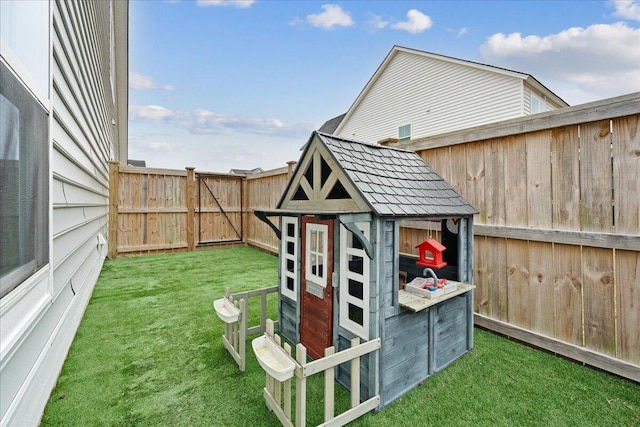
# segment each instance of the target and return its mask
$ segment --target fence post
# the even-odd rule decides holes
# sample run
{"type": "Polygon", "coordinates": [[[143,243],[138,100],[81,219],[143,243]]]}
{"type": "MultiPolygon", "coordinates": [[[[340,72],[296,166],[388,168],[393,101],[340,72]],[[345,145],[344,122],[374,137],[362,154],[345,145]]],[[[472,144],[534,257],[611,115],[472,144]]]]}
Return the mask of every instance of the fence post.
{"type": "MultiPolygon", "coordinates": [[[[296,405],[295,410],[296,414],[295,425],[299,427],[306,425],[306,378],[304,377],[302,371],[300,375],[296,375],[296,405]]],[[[296,344],[296,360],[303,368],[306,363],[306,348],[301,344],[296,344]]]]}
{"type": "MultiPolygon", "coordinates": [[[[283,385],[284,391],[284,409],[285,417],[289,420],[291,420],[291,382],[292,384],[291,377],[285,381],[283,385]]],[[[285,352],[291,357],[292,354],[291,346],[285,342],[284,347],[285,352]]]]}
{"type": "Polygon", "coordinates": [[[243,176],[241,183],[241,198],[240,202],[241,208],[241,224],[240,237],[243,243],[247,241],[246,234],[251,234],[251,228],[249,222],[249,210],[250,186],[247,179],[247,176],[243,176]],[[245,234],[244,228],[246,227],[250,230],[245,234]]]}
{"type": "Polygon", "coordinates": [[[287,175],[287,179],[288,181],[291,177],[293,172],[294,166],[295,166],[297,162],[295,161],[288,161],[287,164],[288,168],[287,175]]]}
{"type": "Polygon", "coordinates": [[[109,161],[109,211],[108,216],[109,220],[108,233],[108,258],[113,259],[117,257],[118,250],[117,246],[118,218],[119,190],[119,162],[115,161],[109,161]]]}
{"type": "Polygon", "coordinates": [[[186,183],[186,200],[187,208],[186,229],[187,251],[195,251],[195,167],[186,167],[187,174],[186,183]]]}
{"type": "MultiPolygon", "coordinates": [[[[360,404],[360,356],[351,360],[351,407],[354,408],[360,404]]],[[[360,339],[357,337],[351,340],[351,347],[357,347],[360,343],[360,339]]]]}
{"type": "Polygon", "coordinates": [[[240,371],[243,372],[245,371],[246,359],[246,336],[247,328],[248,308],[247,299],[243,298],[240,301],[240,309],[241,313],[240,316],[239,347],[239,351],[241,359],[240,367],[240,371]]]}
{"type": "MultiPolygon", "coordinates": [[[[324,421],[327,422],[334,418],[334,380],[335,382],[334,375],[335,369],[332,365],[332,367],[326,369],[324,373],[325,386],[324,399],[325,399],[324,406],[324,421]]],[[[325,357],[333,355],[336,352],[333,346],[326,348],[325,349],[325,357]]]]}

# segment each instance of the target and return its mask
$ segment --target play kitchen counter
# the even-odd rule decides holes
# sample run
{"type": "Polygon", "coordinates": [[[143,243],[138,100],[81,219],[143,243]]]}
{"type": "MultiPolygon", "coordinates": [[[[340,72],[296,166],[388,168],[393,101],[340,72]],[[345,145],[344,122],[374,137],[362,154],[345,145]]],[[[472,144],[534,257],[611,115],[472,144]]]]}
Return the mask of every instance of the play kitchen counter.
{"type": "MultiPolygon", "coordinates": [[[[399,290],[399,305],[414,312],[418,312],[463,294],[465,294],[476,287],[473,285],[448,280],[448,283],[454,283],[457,285],[457,289],[450,293],[445,294],[435,298],[428,298],[419,296],[404,290],[399,290]]],[[[472,307],[468,307],[469,311],[472,307]]]]}

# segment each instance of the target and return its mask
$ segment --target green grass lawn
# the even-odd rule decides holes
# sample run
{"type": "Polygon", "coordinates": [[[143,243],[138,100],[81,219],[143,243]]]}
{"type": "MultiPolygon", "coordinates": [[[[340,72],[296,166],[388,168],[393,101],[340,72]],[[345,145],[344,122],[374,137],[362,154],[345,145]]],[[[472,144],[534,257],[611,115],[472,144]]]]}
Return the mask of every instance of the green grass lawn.
{"type": "MultiPolygon", "coordinates": [[[[247,342],[247,372],[241,373],[221,342],[223,324],[212,309],[212,301],[223,296],[225,286],[230,286],[232,293],[271,286],[277,284],[277,258],[248,247],[221,250],[107,260],[42,420],[43,426],[279,426],[279,420],[265,408],[262,391],[266,378],[247,342]]],[[[528,426],[640,426],[640,385],[540,351],[476,328],[474,349],[453,364],[377,414],[368,414],[353,422],[353,426],[528,426]]],[[[322,377],[315,375],[307,397],[309,426],[322,422],[322,377]]],[[[348,394],[337,385],[337,413],[344,411],[348,402],[348,394]]],[[[273,293],[269,301],[269,318],[277,318],[276,298],[273,293]]]]}

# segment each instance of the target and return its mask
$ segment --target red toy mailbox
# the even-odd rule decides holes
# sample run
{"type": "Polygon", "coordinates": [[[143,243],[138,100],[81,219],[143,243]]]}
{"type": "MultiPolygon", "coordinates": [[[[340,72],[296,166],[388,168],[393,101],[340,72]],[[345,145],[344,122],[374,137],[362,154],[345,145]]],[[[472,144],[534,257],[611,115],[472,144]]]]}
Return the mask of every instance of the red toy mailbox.
{"type": "Polygon", "coordinates": [[[447,248],[434,239],[429,239],[416,246],[419,250],[419,260],[416,261],[416,265],[427,267],[438,268],[444,267],[447,263],[443,261],[443,256],[442,252],[447,248]]]}

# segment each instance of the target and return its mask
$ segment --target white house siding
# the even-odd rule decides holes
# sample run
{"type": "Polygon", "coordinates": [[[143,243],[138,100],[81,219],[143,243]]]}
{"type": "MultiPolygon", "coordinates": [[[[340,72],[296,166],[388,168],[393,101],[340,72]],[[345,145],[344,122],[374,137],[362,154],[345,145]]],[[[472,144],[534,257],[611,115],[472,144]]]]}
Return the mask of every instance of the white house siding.
{"type": "Polygon", "coordinates": [[[376,142],[385,138],[398,138],[398,126],[411,124],[411,139],[418,138],[517,117],[523,115],[523,79],[509,74],[473,66],[402,51],[398,51],[382,71],[358,105],[354,105],[338,131],[338,135],[367,142],[376,142]]]}
{"type": "Polygon", "coordinates": [[[52,1],[50,5],[51,15],[51,40],[49,110],[50,194],[49,265],[10,293],[1,300],[2,344],[0,367],[0,425],[37,425],[56,380],[101,270],[107,246],[99,244],[107,238],[109,195],[108,161],[114,152],[119,153],[116,126],[118,103],[114,97],[117,92],[112,86],[114,60],[113,8],[129,8],[125,1],[116,6],[111,1],[81,2],[52,1]]]}

